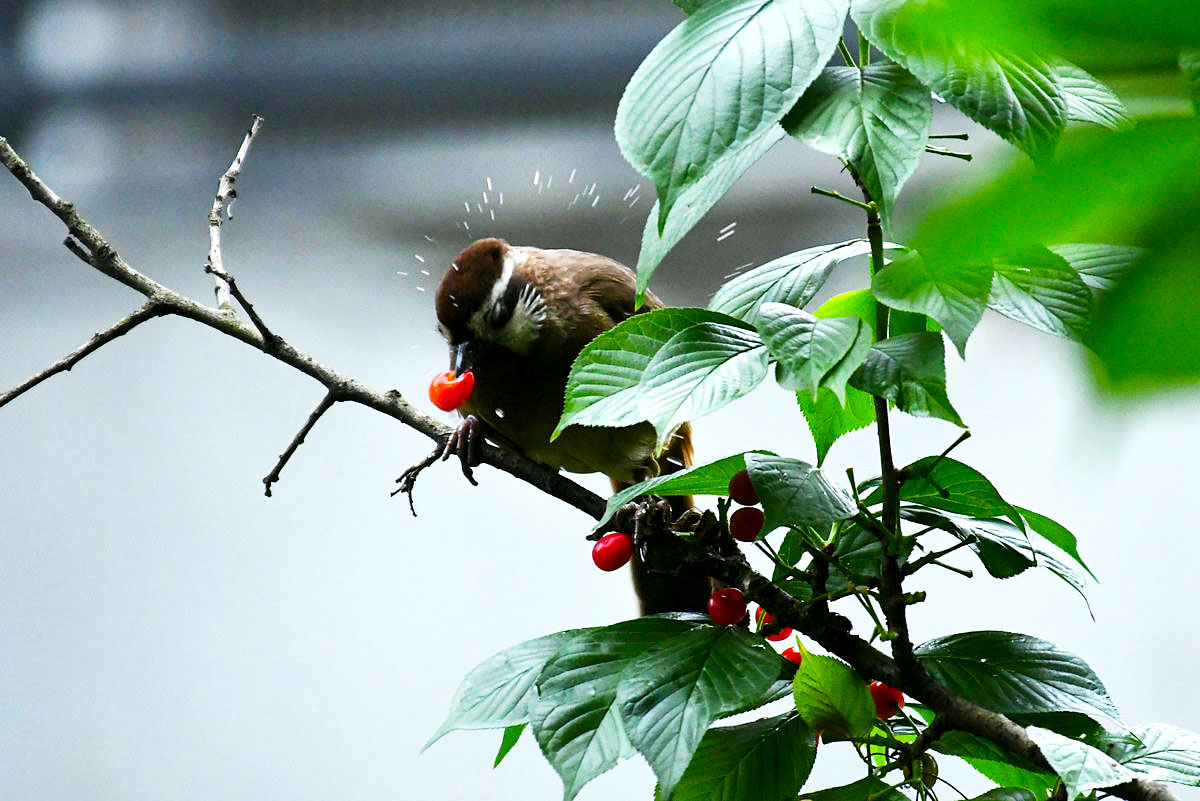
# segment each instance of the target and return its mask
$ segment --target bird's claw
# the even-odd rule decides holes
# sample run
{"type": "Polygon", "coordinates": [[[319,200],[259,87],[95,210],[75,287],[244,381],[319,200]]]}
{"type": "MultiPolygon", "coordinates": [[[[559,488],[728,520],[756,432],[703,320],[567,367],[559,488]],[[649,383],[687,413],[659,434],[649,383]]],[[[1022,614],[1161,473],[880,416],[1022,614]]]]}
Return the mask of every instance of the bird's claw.
{"type": "Polygon", "coordinates": [[[445,461],[455,455],[459,460],[463,474],[472,485],[479,486],[473,476],[473,468],[482,463],[481,454],[481,445],[485,438],[482,422],[474,415],[468,415],[450,434],[442,451],[441,460],[445,461]]]}

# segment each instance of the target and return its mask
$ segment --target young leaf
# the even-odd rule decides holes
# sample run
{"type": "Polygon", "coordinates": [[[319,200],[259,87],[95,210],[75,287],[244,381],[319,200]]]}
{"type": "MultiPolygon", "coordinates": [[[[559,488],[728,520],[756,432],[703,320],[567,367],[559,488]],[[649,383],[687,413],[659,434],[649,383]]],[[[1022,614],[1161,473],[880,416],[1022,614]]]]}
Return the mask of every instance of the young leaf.
{"type": "Polygon", "coordinates": [[[863,801],[867,799],[871,801],[909,801],[908,797],[901,792],[879,778],[874,776],[869,776],[850,784],[813,792],[805,791],[802,798],[806,801],[863,801]]]}
{"type": "Polygon", "coordinates": [[[811,729],[841,736],[862,737],[871,732],[875,722],[875,709],[866,682],[846,664],[832,657],[807,653],[797,669],[794,679],[794,697],[797,711],[811,729]]]}
{"type": "Polygon", "coordinates": [[[643,419],[648,420],[658,432],[657,450],[661,451],[681,424],[715,410],[753,390],[767,375],[767,351],[757,333],[728,323],[707,322],[700,323],[674,335],[658,352],[645,368],[638,390],[638,407],[643,419]]]}
{"type": "Polygon", "coordinates": [[[1052,731],[1034,726],[1028,726],[1026,731],[1066,786],[1066,798],[1070,801],[1100,789],[1124,783],[1138,777],[1132,771],[1121,765],[1103,752],[1086,744],[1063,736],[1052,731]]]}
{"type": "Polygon", "coordinates": [[[545,756],[564,781],[564,799],[570,801],[587,782],[611,768],[621,759],[634,754],[616,708],[617,688],[629,665],[649,648],[697,627],[698,622],[664,617],[645,617],[596,630],[589,635],[572,639],[546,663],[537,680],[538,699],[529,711],[533,732],[545,756]]]}
{"type": "Polygon", "coordinates": [[[1054,66],[1066,104],[1067,119],[1098,124],[1113,129],[1128,128],[1131,124],[1126,109],[1112,89],[1076,65],[1063,61],[1057,61],[1054,66]]]}
{"type": "Polygon", "coordinates": [[[765,516],[762,530],[765,534],[781,526],[823,525],[852,516],[858,511],[850,495],[836,485],[831,483],[821,471],[802,461],[760,453],[751,452],[744,455],[746,468],[761,500],[765,516]]]}
{"type": "Polygon", "coordinates": [[[780,659],[762,638],[734,626],[705,626],[681,634],[646,651],[628,666],[617,689],[617,705],[631,743],[644,755],[657,776],[664,799],[670,797],[709,725],[719,716],[757,702],[779,675],[780,659]]]}
{"type": "Polygon", "coordinates": [[[730,480],[737,472],[746,469],[745,454],[736,454],[711,463],[695,466],[673,473],[654,477],[619,491],[609,498],[603,517],[596,524],[597,529],[608,521],[616,511],[631,500],[646,494],[675,495],[727,495],[730,480]]]}
{"type": "MultiPolygon", "coordinates": [[[[980,518],[1006,517],[1024,531],[1023,520],[1015,508],[1005,501],[987,478],[969,466],[949,457],[932,456],[923,458],[903,468],[905,478],[900,491],[901,499],[952,512],[980,518]]],[[[865,501],[869,505],[881,503],[883,494],[876,489],[865,501]]]]}
{"type": "Polygon", "coordinates": [[[659,231],[685,187],[708,173],[721,156],[777,124],[831,56],[841,33],[850,0],[825,0],[816,4],[791,0],[717,0],[699,7],[660,42],[636,70],[619,103],[615,125],[617,142],[626,160],[655,183],[660,202],[659,231]],[[794,36],[793,31],[805,31],[805,36],[794,36]]]}
{"type": "Polygon", "coordinates": [[[1078,341],[1084,341],[1090,324],[1092,293],[1080,276],[1060,255],[1043,248],[1029,248],[1020,253],[994,261],[995,273],[987,303],[990,308],[1008,317],[1045,332],[1078,341]]]}
{"type": "Polygon", "coordinates": [[[778,362],[777,380],[785,389],[806,390],[815,396],[824,378],[848,353],[859,339],[865,340],[869,349],[870,336],[863,336],[864,324],[856,317],[832,318],[818,318],[802,310],[781,303],[767,303],[760,306],[756,325],[770,353],[778,362]]]}
{"type": "Polygon", "coordinates": [[[732,801],[736,799],[755,799],[759,801],[782,801],[796,798],[812,768],[816,753],[816,735],[794,711],[737,726],[710,728],[702,739],[694,757],[675,788],[671,801],[732,801]]]}
{"type": "Polygon", "coordinates": [[[826,67],[784,119],[783,125],[790,134],[820,151],[834,155],[852,168],[878,206],[885,229],[890,228],[891,210],[903,186],[915,169],[926,142],[932,115],[932,103],[928,90],[899,65],[886,63],[861,67],[826,67]]]}
{"type": "Polygon", "coordinates": [[[674,335],[701,322],[719,322],[736,326],[741,324],[736,318],[703,309],[681,308],[664,308],[636,315],[598,336],[583,349],[573,364],[567,383],[563,414],[550,439],[555,439],[568,425],[610,426],[617,427],[637,424],[645,419],[638,408],[639,388],[646,368],[661,349],[674,335]]]}
{"type": "Polygon", "coordinates": [[[1169,725],[1160,723],[1140,726],[1132,728],[1132,742],[1122,741],[1116,742],[1107,749],[1110,756],[1128,768],[1149,779],[1192,786],[1200,786],[1200,735],[1169,725]]]}
{"type": "Polygon", "coordinates": [[[888,338],[874,345],[862,364],[851,377],[849,383],[859,389],[892,402],[903,411],[914,416],[931,416],[947,420],[965,428],[965,425],[947,398],[943,348],[941,335],[929,333],[917,333],[888,338]]]}
{"type": "Polygon", "coordinates": [[[528,723],[521,723],[506,727],[503,734],[502,741],[494,761],[493,768],[497,768],[519,740],[528,723]]]}
{"type": "Polygon", "coordinates": [[[869,242],[857,239],[834,244],[813,247],[781,257],[735,277],[720,287],[709,304],[709,308],[754,323],[761,303],[777,302],[800,308],[807,304],[822,287],[833,268],[844,261],[870,252],[869,242]]]}
{"type": "Polygon", "coordinates": [[[663,229],[659,230],[660,203],[656,200],[644,224],[637,266],[637,301],[639,305],[644,292],[657,268],[666,255],[725,194],[740,177],[786,134],[781,125],[774,125],[720,157],[703,177],[689,184],[679,195],[663,229]]]}
{"type": "Polygon", "coordinates": [[[993,271],[991,265],[923,258],[921,254],[910,252],[906,257],[897,259],[875,275],[872,281],[872,291],[877,298],[892,308],[928,315],[939,323],[964,357],[967,339],[982,317],[993,282],[993,271]]]}
{"type": "Polygon", "coordinates": [[[833,443],[843,435],[875,423],[875,412],[872,396],[852,387],[848,388],[844,407],[830,389],[822,387],[815,401],[808,392],[797,392],[797,400],[813,436],[817,454],[817,465],[821,466],[833,443]]]}
{"type": "Polygon", "coordinates": [[[947,636],[930,641],[914,649],[917,657],[934,678],[951,690],[990,710],[1009,715],[1030,715],[1058,712],[1080,713],[1103,725],[1125,730],[1119,714],[1101,681],[1083,660],[1045,641],[1026,635],[994,631],[980,631],[947,636]]]}
{"type": "Polygon", "coordinates": [[[1021,507],[1014,507],[1025,521],[1028,529],[1032,530],[1067,554],[1095,580],[1098,580],[1080,556],[1077,549],[1077,542],[1075,536],[1068,530],[1056,521],[1032,511],[1021,507]]]}
{"type": "Polygon", "coordinates": [[[426,749],[448,732],[457,730],[503,728],[526,722],[530,706],[536,698],[535,680],[548,660],[562,647],[575,638],[586,636],[593,629],[578,629],[551,634],[513,646],[493,656],[472,670],[462,681],[451,703],[451,710],[447,719],[425,744],[426,749]]]}
{"type": "Polygon", "coordinates": [[[988,39],[988,29],[954,18],[958,7],[940,3],[910,3],[905,0],[854,0],[850,15],[869,41],[954,107],[1037,159],[1052,151],[1066,123],[1067,110],[1056,69],[1032,54],[1020,54],[1004,50],[1003,42],[988,39]]]}
{"type": "Polygon", "coordinates": [[[1061,257],[1078,273],[1085,284],[1097,291],[1109,291],[1124,274],[1145,255],[1145,250],[1136,247],[1101,244],[1065,244],[1050,246],[1049,250],[1061,257]]]}

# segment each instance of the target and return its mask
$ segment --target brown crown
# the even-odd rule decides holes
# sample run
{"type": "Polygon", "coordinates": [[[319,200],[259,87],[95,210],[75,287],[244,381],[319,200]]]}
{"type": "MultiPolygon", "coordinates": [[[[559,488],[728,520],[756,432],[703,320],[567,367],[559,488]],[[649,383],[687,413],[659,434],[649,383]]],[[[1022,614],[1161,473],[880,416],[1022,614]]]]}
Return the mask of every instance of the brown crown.
{"type": "Polygon", "coordinates": [[[460,342],[472,337],[468,324],[471,317],[489,298],[494,284],[501,277],[504,251],[508,246],[503,240],[496,238],[488,238],[475,241],[459,254],[441,280],[435,296],[436,313],[441,324],[447,329],[453,342],[460,342]]]}

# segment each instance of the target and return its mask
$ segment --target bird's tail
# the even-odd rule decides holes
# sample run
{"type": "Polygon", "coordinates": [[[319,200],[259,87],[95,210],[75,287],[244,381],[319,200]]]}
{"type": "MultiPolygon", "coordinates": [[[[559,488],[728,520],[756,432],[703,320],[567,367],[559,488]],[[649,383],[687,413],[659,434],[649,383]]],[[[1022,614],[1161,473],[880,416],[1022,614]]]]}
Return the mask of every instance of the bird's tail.
{"type": "MultiPolygon", "coordinates": [[[[635,550],[632,566],[633,583],[640,602],[642,616],[665,612],[706,612],[712,588],[710,579],[706,576],[683,570],[679,566],[653,564],[653,554],[647,559],[635,550]]],[[[678,472],[693,464],[693,452],[690,424],[684,423],[675,433],[667,447],[657,460],[660,475],[678,472]]],[[[673,520],[693,508],[692,496],[670,496],[665,499],[670,503],[673,520]]],[[[618,491],[627,487],[628,483],[613,481],[613,488],[618,491]]]]}

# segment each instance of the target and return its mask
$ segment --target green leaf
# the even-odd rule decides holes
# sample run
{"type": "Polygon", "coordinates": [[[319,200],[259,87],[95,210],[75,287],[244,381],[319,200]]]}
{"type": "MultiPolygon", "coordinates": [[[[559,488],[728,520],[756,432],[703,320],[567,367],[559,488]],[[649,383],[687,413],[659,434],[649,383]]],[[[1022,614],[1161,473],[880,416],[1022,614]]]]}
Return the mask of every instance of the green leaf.
{"type": "Polygon", "coordinates": [[[571,800],[587,782],[611,768],[621,759],[634,753],[627,737],[616,706],[617,688],[630,665],[650,648],[698,627],[697,622],[663,617],[645,617],[593,631],[590,635],[573,638],[546,663],[537,680],[538,699],[529,711],[534,734],[547,759],[564,781],[564,799],[571,800]]]}
{"type": "Polygon", "coordinates": [[[958,731],[951,731],[941,735],[932,747],[938,752],[959,757],[988,779],[1000,785],[1014,785],[1034,790],[1037,799],[1046,799],[1057,782],[1057,777],[1022,758],[978,736],[958,731]]]}
{"type": "Polygon", "coordinates": [[[658,266],[668,253],[725,194],[740,177],[786,134],[781,126],[773,125],[720,157],[703,177],[691,183],[680,193],[663,228],[659,229],[660,203],[656,200],[644,224],[637,266],[637,301],[640,306],[643,294],[658,266]]]}
{"type": "Polygon", "coordinates": [[[909,801],[908,797],[877,777],[869,776],[850,784],[813,792],[805,791],[802,797],[807,801],[909,801]]]}
{"type": "MultiPolygon", "coordinates": [[[[856,525],[849,525],[839,532],[832,556],[835,563],[831,566],[827,587],[827,591],[836,592],[857,585],[872,583],[880,577],[880,567],[882,559],[882,546],[877,535],[856,525]]],[[[908,537],[903,541],[898,558],[902,563],[908,560],[914,547],[914,539],[908,537]]]]}
{"type": "Polygon", "coordinates": [[[919,253],[910,253],[904,258],[898,259],[876,274],[872,281],[872,291],[877,298],[892,308],[928,315],[939,322],[963,356],[968,337],[981,319],[993,282],[993,271],[990,265],[967,262],[957,262],[923,258],[919,253]]]}
{"type": "MultiPolygon", "coordinates": [[[[912,463],[903,469],[905,477],[900,490],[900,499],[948,511],[979,518],[1006,517],[1023,530],[1025,524],[1016,509],[1003,499],[988,479],[973,468],[949,457],[930,456],[912,463]]],[[[882,493],[876,489],[865,501],[869,506],[882,502],[882,493]]]]}
{"type": "Polygon", "coordinates": [[[988,38],[989,30],[969,24],[959,18],[960,5],[934,2],[912,3],[905,0],[854,0],[850,15],[869,41],[928,87],[974,120],[1037,159],[1052,151],[1066,123],[1067,109],[1056,69],[1035,55],[1008,51],[1000,38],[988,38]]]}
{"type": "Polygon", "coordinates": [[[657,476],[630,486],[614,494],[608,499],[604,515],[596,524],[596,528],[603,526],[622,506],[640,496],[649,494],[670,495],[713,495],[724,496],[728,494],[728,484],[733,475],[746,468],[745,454],[738,453],[711,463],[691,467],[674,473],[657,476]]]}
{"type": "Polygon", "coordinates": [[[493,656],[472,670],[462,681],[451,703],[451,710],[446,720],[424,745],[426,749],[449,731],[459,730],[503,728],[527,722],[530,707],[537,697],[535,681],[546,662],[562,647],[575,638],[586,636],[593,629],[578,629],[551,634],[513,646],[493,656]]]}
{"type": "Polygon", "coordinates": [[[813,730],[841,736],[862,737],[870,733],[875,723],[875,708],[866,682],[846,664],[832,657],[810,653],[805,655],[794,676],[794,697],[798,713],[813,730]]]}
{"type": "Polygon", "coordinates": [[[890,227],[891,211],[904,184],[912,174],[926,143],[932,115],[932,103],[928,90],[900,65],[884,63],[862,67],[826,67],[784,119],[783,124],[789,133],[820,151],[836,156],[851,167],[878,206],[885,229],[890,227]]]}
{"type": "Polygon", "coordinates": [[[816,753],[816,735],[794,711],[782,715],[736,726],[712,728],[704,736],[691,762],[676,786],[672,797],[673,801],[732,801],[736,799],[755,799],[759,801],[781,801],[795,799],[812,769],[816,753]]]}
{"type": "Polygon", "coordinates": [[[717,717],[757,702],[779,675],[780,659],[766,641],[736,626],[705,626],[683,633],[648,650],[629,665],[617,689],[617,705],[631,743],[644,755],[659,780],[664,799],[670,797],[708,727],[717,717]]]}
{"type": "Polygon", "coordinates": [[[853,516],[858,511],[850,495],[833,483],[818,469],[799,460],[752,452],[745,454],[745,464],[753,485],[760,498],[765,516],[762,532],[767,533],[781,526],[817,526],[853,516]]]}
{"type": "Polygon", "coordinates": [[[593,339],[581,352],[574,362],[567,383],[563,414],[550,439],[555,439],[569,425],[609,426],[618,427],[638,424],[645,419],[639,410],[640,385],[646,369],[655,356],[674,335],[701,322],[719,322],[735,326],[741,324],[734,318],[704,309],[682,308],[664,308],[635,315],[593,339]]]}
{"type": "Polygon", "coordinates": [[[1109,747],[1108,752],[1114,759],[1142,776],[1155,781],[1169,782],[1191,786],[1200,786],[1200,735],[1171,725],[1158,723],[1135,727],[1132,731],[1134,742],[1118,742],[1109,747]]]}
{"type": "Polygon", "coordinates": [[[1095,575],[1082,559],[1078,552],[1076,538],[1072,533],[1060,524],[1053,520],[1040,514],[1021,507],[1014,507],[1025,521],[1028,529],[1032,530],[1067,554],[1095,580],[1095,575]]]}
{"type": "Polygon", "coordinates": [[[950,533],[961,541],[968,543],[990,575],[1002,579],[1012,577],[1037,564],[1036,555],[1023,532],[1005,521],[960,517],[922,507],[905,506],[900,511],[902,517],[923,526],[932,526],[950,533]]]}
{"type": "Polygon", "coordinates": [[[1048,249],[1061,257],[1078,273],[1085,284],[1097,291],[1108,291],[1146,254],[1143,249],[1135,247],[1100,244],[1064,244],[1052,246],[1048,249]]]}
{"type": "Polygon", "coordinates": [[[875,422],[875,411],[872,396],[852,387],[848,388],[844,407],[830,389],[822,387],[815,401],[808,392],[797,392],[797,401],[804,415],[815,442],[818,467],[822,464],[832,446],[842,435],[865,427],[875,422]]]}
{"type": "Polygon", "coordinates": [[[752,391],[767,375],[767,351],[757,333],[726,323],[704,322],[676,334],[662,347],[645,368],[639,388],[638,406],[641,414],[658,432],[657,450],[661,451],[681,424],[713,411],[752,391]]]}
{"type": "Polygon", "coordinates": [[[1181,51],[1178,60],[1179,66],[1189,90],[1196,113],[1200,116],[1200,50],[1187,48],[1181,51]]]}
{"type": "Polygon", "coordinates": [[[999,313],[1042,331],[1078,341],[1084,341],[1090,325],[1092,293],[1080,276],[1060,255],[1043,248],[1030,249],[1008,258],[997,259],[988,306],[999,313]]]}
{"type": "Polygon", "coordinates": [[[1098,124],[1114,130],[1126,128],[1131,124],[1126,109],[1112,89],[1076,65],[1059,60],[1054,66],[1066,104],[1067,119],[1098,124]]]}
{"type": "Polygon", "coordinates": [[[503,737],[494,761],[493,768],[497,768],[519,740],[528,723],[521,723],[509,726],[504,729],[503,737]]]}
{"type": "Polygon", "coordinates": [[[1049,730],[1030,725],[1026,731],[1066,786],[1068,801],[1081,797],[1093,791],[1123,783],[1137,778],[1135,774],[1099,750],[1081,742],[1068,738],[1049,730]]]}
{"type": "Polygon", "coordinates": [[[937,638],[914,649],[917,657],[932,676],[952,691],[990,710],[1007,715],[1030,715],[1059,712],[1081,713],[1103,726],[1113,725],[1124,730],[1119,714],[1101,681],[1083,660],[1043,640],[1026,635],[994,631],[978,631],[937,638]]]}
{"type": "Polygon", "coordinates": [[[778,303],[766,303],[760,307],[756,326],[769,352],[778,362],[777,380],[784,388],[794,390],[807,390],[815,396],[824,378],[861,339],[866,342],[866,348],[870,347],[869,329],[856,317],[832,318],[819,318],[794,307],[778,303]]]}
{"type": "Polygon", "coordinates": [[[870,253],[870,246],[865,240],[858,239],[810,248],[781,257],[739,275],[722,285],[711,300],[708,308],[754,323],[761,303],[777,302],[800,308],[807,304],[823,286],[833,268],[843,261],[870,253]]]}
{"type": "Polygon", "coordinates": [[[941,335],[929,333],[914,333],[886,339],[875,344],[862,364],[850,378],[850,384],[859,389],[892,402],[903,411],[911,415],[937,417],[966,427],[947,397],[944,361],[944,350],[941,335]]]}
{"type": "Polygon", "coordinates": [[[723,154],[747,142],[779,122],[831,56],[842,31],[849,0],[833,0],[818,4],[789,0],[717,0],[699,7],[660,42],[636,70],[619,103],[615,126],[617,142],[626,160],[655,183],[660,203],[659,230],[685,187],[710,171],[723,154]]]}
{"type": "Polygon", "coordinates": [[[700,8],[714,0],[673,0],[673,3],[686,14],[690,15],[700,8]]]}
{"type": "Polygon", "coordinates": [[[1036,796],[1030,791],[1024,788],[1018,787],[999,787],[988,791],[976,797],[970,801],[1036,801],[1036,796]]]}

